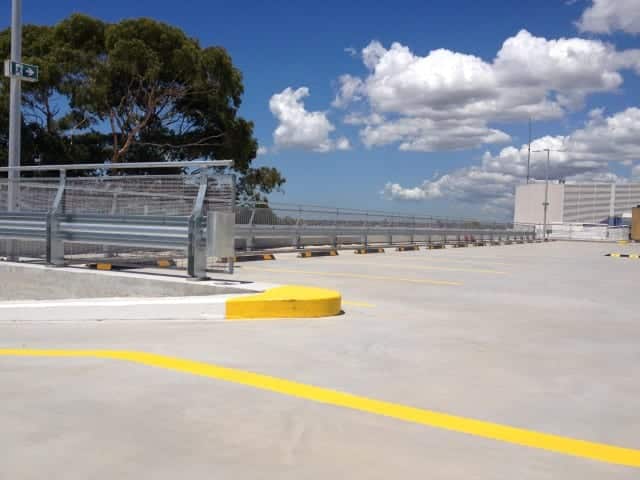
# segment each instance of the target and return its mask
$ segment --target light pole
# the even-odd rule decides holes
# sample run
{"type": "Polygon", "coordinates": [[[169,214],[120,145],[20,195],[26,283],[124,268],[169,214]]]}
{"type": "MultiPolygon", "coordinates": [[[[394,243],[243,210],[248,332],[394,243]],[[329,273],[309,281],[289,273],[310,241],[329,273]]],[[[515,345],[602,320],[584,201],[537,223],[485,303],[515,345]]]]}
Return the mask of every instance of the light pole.
{"type": "Polygon", "coordinates": [[[531,153],[546,152],[547,154],[547,159],[545,173],[545,195],[543,205],[544,209],[543,218],[543,236],[544,242],[548,240],[547,232],[548,214],[549,201],[548,197],[549,191],[549,179],[550,157],[550,152],[563,152],[567,150],[557,150],[546,148],[547,149],[535,150],[531,153]]]}
{"type": "Polygon", "coordinates": [[[545,171],[545,192],[543,205],[544,209],[543,218],[543,240],[547,242],[547,231],[548,209],[549,203],[548,199],[549,183],[549,177],[550,155],[551,149],[547,148],[547,149],[536,150],[532,151],[533,153],[546,152],[547,154],[547,159],[545,171]]]}
{"type": "Polygon", "coordinates": [[[544,149],[547,153],[547,161],[545,171],[545,196],[543,205],[544,207],[543,233],[543,240],[547,242],[547,229],[548,209],[549,203],[548,199],[549,181],[550,151],[550,149],[544,149]]]}
{"type": "Polygon", "coordinates": [[[528,127],[529,125],[529,133],[528,148],[527,165],[527,169],[526,184],[530,184],[530,166],[531,148],[532,126],[531,122],[531,118],[529,118],[528,127]]]}
{"type": "MultiPolygon", "coordinates": [[[[9,170],[8,175],[8,211],[14,211],[17,207],[17,200],[19,172],[17,168],[20,166],[21,146],[21,78],[16,75],[11,75],[10,82],[10,105],[8,167],[15,167],[9,170]]],[[[11,62],[21,63],[22,58],[22,0],[12,0],[11,46],[11,62]]]]}

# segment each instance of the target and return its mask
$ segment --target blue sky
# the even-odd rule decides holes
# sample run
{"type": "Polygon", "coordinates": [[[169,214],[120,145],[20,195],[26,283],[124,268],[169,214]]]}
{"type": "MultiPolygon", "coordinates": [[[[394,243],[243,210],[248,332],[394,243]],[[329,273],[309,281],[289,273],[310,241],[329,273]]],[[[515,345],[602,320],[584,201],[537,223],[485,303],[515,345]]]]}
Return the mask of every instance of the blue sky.
{"type": "MultiPolygon", "coordinates": [[[[570,150],[556,155],[551,176],[625,182],[640,159],[640,110],[636,116],[640,69],[639,0],[542,0],[534,2],[483,0],[365,2],[321,1],[224,2],[192,0],[179,5],[163,0],[113,1],[108,2],[23,0],[24,23],[51,24],[77,11],[109,21],[146,15],[178,26],[205,45],[223,45],[243,72],[246,91],[241,115],[256,122],[255,134],[266,151],[255,163],[277,166],[287,178],[285,193],[272,196],[273,201],[437,214],[508,218],[514,185],[523,181],[522,145],[527,143],[527,117],[534,116],[534,146],[570,150]],[[332,106],[344,83],[339,77],[348,73],[357,85],[355,94],[332,106]],[[518,38],[509,62],[493,63],[505,40],[518,38]],[[556,55],[568,49],[581,52],[576,66],[564,68],[568,63],[556,55]],[[363,48],[373,53],[368,68],[363,61],[363,48]],[[345,118],[361,116],[360,125],[345,124],[345,118]],[[541,48],[535,54],[525,51],[533,41],[541,48]],[[286,127],[276,140],[273,133],[284,121],[286,127]],[[281,118],[276,117],[272,98],[275,94],[281,118]],[[437,58],[431,53],[440,48],[447,52],[437,58]],[[553,44],[563,38],[574,43],[553,44]],[[620,11],[611,13],[611,4],[620,11]]],[[[10,2],[5,2],[1,20],[5,26],[10,22],[10,2]]],[[[536,176],[540,177],[540,161],[534,158],[536,176]]]]}

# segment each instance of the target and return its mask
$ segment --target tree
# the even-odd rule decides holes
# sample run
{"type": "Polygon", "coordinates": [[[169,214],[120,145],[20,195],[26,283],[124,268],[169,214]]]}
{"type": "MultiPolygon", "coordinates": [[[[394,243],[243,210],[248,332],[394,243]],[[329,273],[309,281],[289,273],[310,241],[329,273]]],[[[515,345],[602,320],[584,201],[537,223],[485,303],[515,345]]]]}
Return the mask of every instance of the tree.
{"type": "MultiPolygon", "coordinates": [[[[239,196],[245,199],[261,199],[273,190],[281,188],[285,180],[276,169],[267,167],[253,168],[258,145],[253,135],[253,123],[238,116],[244,90],[241,72],[235,67],[229,54],[221,47],[202,47],[178,28],[147,18],[124,20],[112,25],[84,15],[75,14],[54,26],[24,26],[24,51],[25,61],[41,65],[41,82],[24,86],[24,121],[28,131],[24,142],[33,144],[31,148],[43,157],[43,163],[60,163],[61,158],[73,163],[108,159],[112,162],[208,159],[233,159],[239,196]]],[[[10,31],[0,32],[0,50],[8,56],[10,31]]],[[[7,87],[5,80],[0,91],[3,101],[7,87]]],[[[0,108],[0,127],[4,112],[0,108]]]]}

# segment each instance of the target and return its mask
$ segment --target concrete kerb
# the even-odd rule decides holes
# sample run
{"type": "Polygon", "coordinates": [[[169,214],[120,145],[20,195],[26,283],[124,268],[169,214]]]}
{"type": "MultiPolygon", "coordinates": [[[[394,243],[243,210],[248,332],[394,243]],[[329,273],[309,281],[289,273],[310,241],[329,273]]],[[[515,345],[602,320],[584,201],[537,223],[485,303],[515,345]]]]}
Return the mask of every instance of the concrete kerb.
{"type": "Polygon", "coordinates": [[[415,245],[411,245],[407,246],[398,246],[396,249],[396,251],[400,252],[409,251],[418,251],[420,250],[419,246],[415,245]]]}
{"type": "Polygon", "coordinates": [[[614,253],[610,253],[605,255],[605,256],[615,258],[623,258],[636,259],[640,259],[640,254],[632,254],[614,253]]]}
{"type": "Polygon", "coordinates": [[[119,259],[109,260],[111,259],[102,260],[99,262],[86,264],[88,268],[99,270],[105,270],[109,271],[114,270],[127,270],[145,268],[171,268],[176,266],[176,263],[174,259],[166,258],[160,258],[155,260],[143,261],[138,262],[125,259],[119,259]]]}
{"type": "Polygon", "coordinates": [[[368,254],[381,253],[385,253],[385,249],[384,248],[372,247],[369,247],[365,248],[359,248],[354,251],[355,254],[368,254]]]}
{"type": "Polygon", "coordinates": [[[341,313],[341,294],[336,291],[300,286],[279,286],[254,294],[238,294],[202,296],[150,298],[105,298],[85,300],[49,300],[13,302],[0,302],[0,318],[12,321],[95,321],[118,320],[203,320],[213,321],[236,320],[256,320],[282,318],[315,318],[335,316],[341,313]]]}
{"type": "Polygon", "coordinates": [[[341,311],[341,294],[336,291],[319,288],[287,285],[269,289],[259,294],[231,298],[226,301],[226,307],[225,318],[231,320],[277,318],[318,318],[338,315],[341,311]]]}
{"type": "Polygon", "coordinates": [[[314,257],[333,256],[338,256],[339,254],[337,249],[333,248],[331,249],[323,249],[309,250],[305,250],[301,252],[296,256],[299,258],[310,258],[314,257]]]}
{"type": "Polygon", "coordinates": [[[166,278],[140,273],[128,273],[71,268],[49,269],[39,265],[0,264],[0,275],[10,275],[40,285],[22,295],[13,295],[9,291],[0,302],[0,320],[17,321],[188,320],[236,320],[284,318],[317,318],[341,314],[342,295],[337,291],[301,286],[262,284],[250,282],[238,282],[231,285],[226,281],[189,282],[187,278],[166,278]],[[39,290],[44,292],[52,288],[52,281],[58,285],[58,291],[53,295],[38,295],[39,290]],[[94,290],[103,285],[104,292],[94,290]]]}
{"type": "Polygon", "coordinates": [[[239,255],[234,258],[235,262],[259,261],[270,260],[275,260],[276,256],[270,253],[266,253],[264,254],[247,254],[239,255]]]}

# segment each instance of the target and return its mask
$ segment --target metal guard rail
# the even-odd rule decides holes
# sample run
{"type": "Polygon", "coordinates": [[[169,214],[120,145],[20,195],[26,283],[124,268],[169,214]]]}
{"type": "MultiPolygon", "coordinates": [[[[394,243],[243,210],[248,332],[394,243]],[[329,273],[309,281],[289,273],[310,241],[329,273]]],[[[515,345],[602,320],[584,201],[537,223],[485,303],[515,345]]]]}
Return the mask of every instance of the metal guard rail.
{"type": "Polygon", "coordinates": [[[46,214],[32,213],[14,213],[0,212],[0,238],[8,238],[20,240],[44,240],[46,237],[46,228],[47,218],[46,214]]]}
{"type": "Polygon", "coordinates": [[[463,236],[478,236],[478,240],[532,240],[536,237],[534,231],[508,230],[466,229],[423,227],[364,226],[342,226],[328,225],[324,226],[296,225],[271,225],[249,224],[242,225],[236,224],[235,229],[236,238],[245,240],[247,249],[252,249],[256,238],[290,238],[292,246],[299,248],[304,244],[313,244],[312,238],[320,238],[327,239],[329,244],[337,248],[341,237],[359,238],[361,243],[366,247],[371,237],[385,237],[384,243],[393,244],[393,237],[408,237],[410,243],[414,243],[421,237],[425,243],[430,243],[433,236],[440,237],[445,242],[452,236],[460,243],[463,236]]]}
{"type": "MultiPolygon", "coordinates": [[[[207,279],[207,219],[203,211],[203,206],[208,186],[207,170],[203,168],[200,175],[200,183],[191,214],[187,216],[148,216],[132,215],[122,216],[91,214],[75,214],[64,212],[64,202],[66,187],[66,177],[65,170],[61,168],[59,181],[55,198],[48,213],[28,212],[0,212],[0,238],[19,240],[37,240],[46,242],[46,262],[54,266],[64,266],[64,243],[69,242],[147,248],[185,249],[187,253],[187,268],[189,276],[200,279],[207,279]]],[[[233,264],[229,263],[229,270],[233,271],[233,264]]],[[[200,162],[207,166],[212,162],[200,162]]]]}
{"type": "Polygon", "coordinates": [[[188,271],[190,276],[201,279],[206,278],[206,264],[207,220],[202,214],[181,217],[84,215],[54,214],[23,212],[0,212],[0,238],[41,241],[46,242],[47,263],[56,266],[64,266],[64,243],[69,242],[74,243],[95,244],[147,248],[183,249],[188,251],[188,271]]]}

